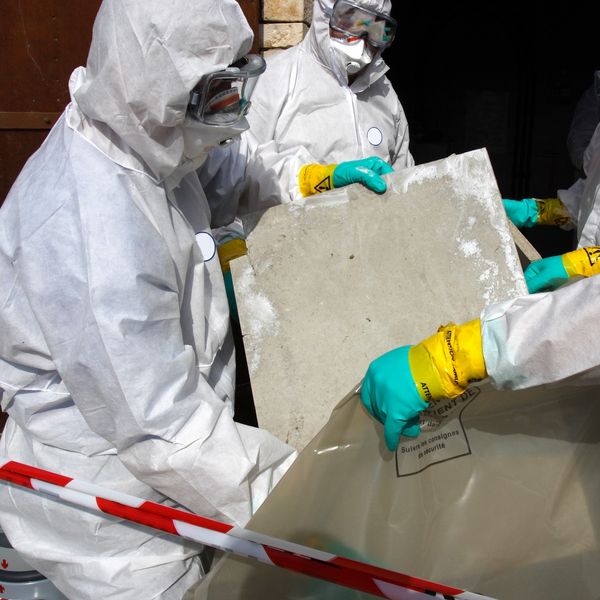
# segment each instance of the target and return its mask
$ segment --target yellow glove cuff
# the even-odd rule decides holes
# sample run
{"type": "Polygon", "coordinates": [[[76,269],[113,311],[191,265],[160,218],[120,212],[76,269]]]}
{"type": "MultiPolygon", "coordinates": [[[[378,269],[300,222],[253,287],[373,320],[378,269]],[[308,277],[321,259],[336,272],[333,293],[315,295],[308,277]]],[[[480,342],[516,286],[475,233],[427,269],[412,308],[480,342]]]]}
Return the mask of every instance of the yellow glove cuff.
{"type": "Polygon", "coordinates": [[[334,188],[333,181],[333,172],[337,165],[335,164],[326,165],[314,164],[309,164],[303,166],[300,170],[298,178],[300,191],[303,197],[307,197],[312,195],[330,190],[334,188]]]}
{"type": "Polygon", "coordinates": [[[480,320],[477,319],[461,325],[448,324],[439,328],[437,333],[411,348],[409,352],[409,364],[417,389],[423,400],[427,401],[440,398],[452,398],[461,394],[470,382],[478,381],[488,376],[483,355],[480,320]]]}
{"type": "Polygon", "coordinates": [[[228,241],[218,247],[218,254],[222,272],[225,273],[230,271],[230,261],[234,259],[247,254],[247,249],[246,240],[237,238],[228,241]]]}
{"type": "Polygon", "coordinates": [[[600,247],[594,246],[579,249],[562,255],[563,264],[569,277],[578,276],[589,277],[600,273],[600,247]]]}
{"type": "Polygon", "coordinates": [[[567,224],[572,220],[567,209],[560,199],[556,198],[549,198],[544,200],[536,199],[538,210],[538,219],[537,224],[542,225],[550,225],[563,226],[567,224]]]}

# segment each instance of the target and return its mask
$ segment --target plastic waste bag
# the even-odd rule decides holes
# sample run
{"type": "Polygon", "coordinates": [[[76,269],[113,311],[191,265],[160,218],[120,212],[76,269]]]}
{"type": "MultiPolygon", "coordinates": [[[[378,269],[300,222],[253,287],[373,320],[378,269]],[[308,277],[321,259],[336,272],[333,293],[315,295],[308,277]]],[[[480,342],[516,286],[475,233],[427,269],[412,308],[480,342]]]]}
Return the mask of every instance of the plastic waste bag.
{"type": "MultiPolygon", "coordinates": [[[[600,595],[600,407],[598,387],[543,387],[520,392],[499,392],[485,385],[468,389],[459,399],[436,402],[424,417],[424,432],[416,439],[403,439],[396,453],[386,451],[381,426],[366,413],[356,392],[350,394],[334,409],[330,421],[311,442],[248,525],[250,529],[387,568],[504,600],[598,599],[600,595]]],[[[243,558],[225,556],[195,591],[194,600],[337,599],[367,599],[373,596],[243,558]]]]}

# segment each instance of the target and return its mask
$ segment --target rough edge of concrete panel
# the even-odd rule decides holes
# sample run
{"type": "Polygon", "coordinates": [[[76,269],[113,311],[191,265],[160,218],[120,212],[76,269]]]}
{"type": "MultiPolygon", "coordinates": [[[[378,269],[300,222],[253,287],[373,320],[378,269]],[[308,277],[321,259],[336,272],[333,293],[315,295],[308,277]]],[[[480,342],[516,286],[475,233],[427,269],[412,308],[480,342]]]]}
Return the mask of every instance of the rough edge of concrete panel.
{"type": "Polygon", "coordinates": [[[529,241],[513,223],[509,221],[509,228],[516,246],[522,268],[525,269],[527,265],[534,261],[542,258],[538,251],[535,248],[529,241]]]}

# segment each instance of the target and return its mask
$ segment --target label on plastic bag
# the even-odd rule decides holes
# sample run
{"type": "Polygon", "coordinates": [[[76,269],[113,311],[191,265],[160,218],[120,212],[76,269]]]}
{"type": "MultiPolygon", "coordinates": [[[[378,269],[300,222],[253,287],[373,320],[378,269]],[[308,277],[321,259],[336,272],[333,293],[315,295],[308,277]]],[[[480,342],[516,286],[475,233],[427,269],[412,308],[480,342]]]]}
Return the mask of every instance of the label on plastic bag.
{"type": "Polygon", "coordinates": [[[398,478],[408,476],[421,472],[432,465],[471,454],[471,448],[461,418],[462,413],[466,408],[480,393],[480,389],[476,387],[470,387],[460,396],[453,399],[443,399],[431,402],[429,407],[421,416],[421,434],[416,438],[402,438],[396,452],[396,469],[398,478]]]}

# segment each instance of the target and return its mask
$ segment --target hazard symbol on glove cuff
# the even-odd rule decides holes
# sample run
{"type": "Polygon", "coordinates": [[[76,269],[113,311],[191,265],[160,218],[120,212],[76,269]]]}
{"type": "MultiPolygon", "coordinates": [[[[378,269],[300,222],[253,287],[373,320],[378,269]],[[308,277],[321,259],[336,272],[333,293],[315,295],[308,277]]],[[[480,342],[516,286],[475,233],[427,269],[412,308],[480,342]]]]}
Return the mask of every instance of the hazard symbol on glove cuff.
{"type": "Polygon", "coordinates": [[[600,247],[596,246],[597,247],[592,247],[584,248],[588,258],[590,266],[594,267],[600,259],[600,247]]]}
{"type": "Polygon", "coordinates": [[[314,188],[317,193],[320,193],[328,191],[332,189],[332,185],[331,178],[329,175],[316,184],[315,188],[314,188]]]}
{"type": "Polygon", "coordinates": [[[461,418],[463,412],[475,399],[480,393],[480,389],[476,387],[470,387],[460,396],[453,399],[444,399],[431,402],[429,408],[423,412],[420,420],[421,428],[421,434],[416,438],[402,438],[396,452],[396,469],[398,477],[409,476],[420,472],[435,464],[454,459],[471,454],[471,448],[461,418]]]}

